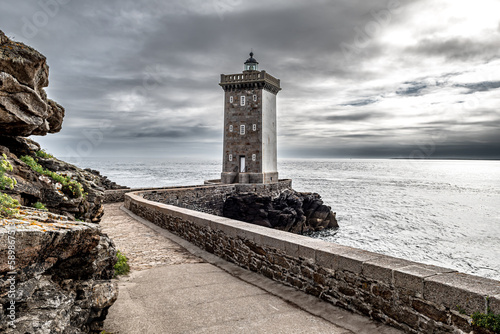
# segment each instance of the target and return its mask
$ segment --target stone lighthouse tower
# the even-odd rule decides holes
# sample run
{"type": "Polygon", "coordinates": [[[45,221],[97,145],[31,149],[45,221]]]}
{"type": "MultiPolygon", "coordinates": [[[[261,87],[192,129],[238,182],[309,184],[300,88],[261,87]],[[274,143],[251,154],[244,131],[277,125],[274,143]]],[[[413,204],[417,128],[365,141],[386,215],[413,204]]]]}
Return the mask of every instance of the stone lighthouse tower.
{"type": "Polygon", "coordinates": [[[242,73],[226,75],[221,73],[220,85],[224,90],[224,119],[223,168],[221,176],[221,182],[226,184],[231,183],[273,183],[278,181],[277,160],[277,137],[276,102],[277,93],[281,90],[280,85],[280,80],[275,78],[264,71],[258,71],[258,64],[251,51],[250,56],[244,64],[244,69],[242,73]]]}

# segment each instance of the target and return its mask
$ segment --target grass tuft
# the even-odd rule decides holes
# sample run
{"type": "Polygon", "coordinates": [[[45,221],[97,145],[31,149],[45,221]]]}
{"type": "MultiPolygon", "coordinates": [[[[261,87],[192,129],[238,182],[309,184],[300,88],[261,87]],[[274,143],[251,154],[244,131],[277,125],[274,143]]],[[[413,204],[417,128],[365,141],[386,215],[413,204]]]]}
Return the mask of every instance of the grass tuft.
{"type": "Polygon", "coordinates": [[[43,158],[50,159],[54,159],[54,156],[48,153],[44,150],[40,150],[36,152],[36,156],[43,158]]]}
{"type": "Polygon", "coordinates": [[[489,312],[486,314],[478,312],[476,312],[471,316],[472,318],[472,323],[474,326],[481,327],[485,328],[493,332],[493,333],[500,334],[500,314],[495,314],[491,312],[489,312]]]}
{"type": "Polygon", "coordinates": [[[37,202],[33,204],[32,203],[32,207],[36,209],[43,210],[47,210],[46,206],[42,203],[41,202],[37,202]]]}
{"type": "Polygon", "coordinates": [[[130,272],[130,268],[128,264],[128,258],[118,250],[117,254],[118,262],[115,264],[114,269],[115,270],[114,274],[115,278],[116,276],[128,274],[130,272]]]}
{"type": "MultiPolygon", "coordinates": [[[[19,215],[19,202],[7,194],[0,192],[0,218],[7,218],[19,215]]],[[[16,179],[4,175],[8,171],[12,171],[13,169],[12,165],[9,162],[6,155],[3,153],[0,162],[0,190],[9,189],[13,189],[17,183],[16,179]]]]}

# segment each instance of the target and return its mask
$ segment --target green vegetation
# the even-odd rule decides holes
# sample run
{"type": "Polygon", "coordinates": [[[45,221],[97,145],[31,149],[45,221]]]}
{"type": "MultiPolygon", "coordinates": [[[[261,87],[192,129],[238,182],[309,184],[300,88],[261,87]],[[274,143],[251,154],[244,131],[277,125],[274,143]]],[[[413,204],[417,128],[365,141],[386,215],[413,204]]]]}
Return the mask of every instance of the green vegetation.
{"type": "Polygon", "coordinates": [[[43,168],[35,159],[30,156],[22,156],[20,159],[29,166],[36,172],[49,177],[58,182],[62,184],[62,191],[66,194],[73,198],[79,198],[85,196],[83,186],[78,182],[69,178],[69,177],[61,175],[49,170],[43,168]]]}
{"type": "Polygon", "coordinates": [[[115,264],[114,269],[115,271],[114,276],[129,274],[130,268],[128,264],[128,260],[126,256],[124,255],[119,251],[117,253],[118,262],[115,264]]]}
{"type": "Polygon", "coordinates": [[[40,202],[37,202],[33,204],[32,207],[40,210],[47,210],[46,206],[44,204],[40,202]]]}
{"type": "Polygon", "coordinates": [[[495,314],[491,312],[489,309],[487,314],[476,312],[471,316],[473,321],[472,322],[473,325],[478,327],[482,327],[487,329],[495,333],[500,334],[500,314],[495,314]]]}
{"type": "Polygon", "coordinates": [[[0,192],[0,218],[7,218],[11,217],[16,216],[19,214],[19,202],[8,195],[0,192]]]}
{"type": "Polygon", "coordinates": [[[464,309],[459,305],[456,306],[456,307],[459,313],[463,315],[466,315],[466,313],[464,309]]]}
{"type": "Polygon", "coordinates": [[[43,158],[52,159],[54,159],[54,156],[48,153],[44,150],[40,150],[36,152],[36,156],[43,158]]]}
{"type": "MultiPolygon", "coordinates": [[[[7,194],[0,192],[0,218],[7,218],[12,216],[16,216],[19,212],[19,202],[7,194]]],[[[5,176],[5,172],[14,170],[13,169],[12,165],[8,162],[6,154],[2,154],[2,158],[0,161],[0,190],[9,189],[13,189],[17,183],[15,179],[5,176]]]]}
{"type": "MultiPolygon", "coordinates": [[[[500,314],[495,314],[488,308],[487,314],[482,313],[480,312],[476,312],[471,315],[472,321],[472,326],[479,327],[487,329],[493,332],[493,333],[500,334],[500,314]]],[[[456,307],[460,314],[466,315],[465,310],[458,304],[456,307]]]]}
{"type": "Polygon", "coordinates": [[[12,165],[8,162],[6,154],[2,154],[2,158],[0,162],[0,189],[7,189],[5,188],[13,189],[14,187],[17,183],[15,179],[5,176],[5,172],[10,171],[14,170],[13,169],[12,165]]]}

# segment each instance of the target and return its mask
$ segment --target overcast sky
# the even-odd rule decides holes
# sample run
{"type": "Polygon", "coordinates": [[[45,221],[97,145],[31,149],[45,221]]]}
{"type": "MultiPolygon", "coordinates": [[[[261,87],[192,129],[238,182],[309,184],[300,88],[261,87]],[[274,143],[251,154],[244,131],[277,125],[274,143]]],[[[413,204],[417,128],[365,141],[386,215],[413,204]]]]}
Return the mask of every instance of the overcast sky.
{"type": "Polygon", "coordinates": [[[500,158],[500,0],[424,0],[402,1],[374,0],[299,1],[283,0],[274,1],[212,0],[203,1],[127,0],[2,0],[0,6],[0,28],[10,37],[34,47],[47,57],[50,68],[48,95],[67,109],[63,129],[59,134],[33,138],[57,156],[208,157],[217,159],[222,156],[223,91],[218,85],[220,74],[240,73],[252,47],[262,69],[281,80],[282,91],[278,95],[278,157],[417,157],[500,158]]]}

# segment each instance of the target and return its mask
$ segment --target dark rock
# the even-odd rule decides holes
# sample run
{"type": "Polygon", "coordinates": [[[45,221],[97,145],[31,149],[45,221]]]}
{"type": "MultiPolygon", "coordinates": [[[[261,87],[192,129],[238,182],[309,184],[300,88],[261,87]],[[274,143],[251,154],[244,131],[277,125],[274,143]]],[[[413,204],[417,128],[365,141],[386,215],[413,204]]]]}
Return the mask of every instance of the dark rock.
{"type": "Polygon", "coordinates": [[[121,186],[110,180],[105,176],[100,173],[99,171],[90,169],[91,168],[86,168],[85,171],[94,174],[94,175],[99,177],[99,185],[105,189],[106,190],[108,190],[129,189],[129,187],[121,186]]]}
{"type": "Polygon", "coordinates": [[[224,203],[222,216],[247,222],[254,224],[278,229],[300,234],[331,228],[339,227],[334,213],[329,206],[324,205],[319,194],[313,193],[301,193],[290,190],[286,190],[273,200],[270,196],[265,196],[254,193],[241,193],[228,197],[224,203]]]}
{"type": "Polygon", "coordinates": [[[12,136],[2,136],[0,133],[0,146],[6,147],[10,152],[19,157],[26,155],[34,155],[38,151],[42,149],[39,144],[29,138],[12,136]]]}
{"type": "Polygon", "coordinates": [[[12,41],[0,30],[0,125],[2,129],[2,135],[15,136],[45,135],[49,133],[55,133],[60,131],[65,112],[64,108],[48,98],[43,88],[48,86],[49,69],[45,57],[34,49],[22,43],[12,41]]]}

